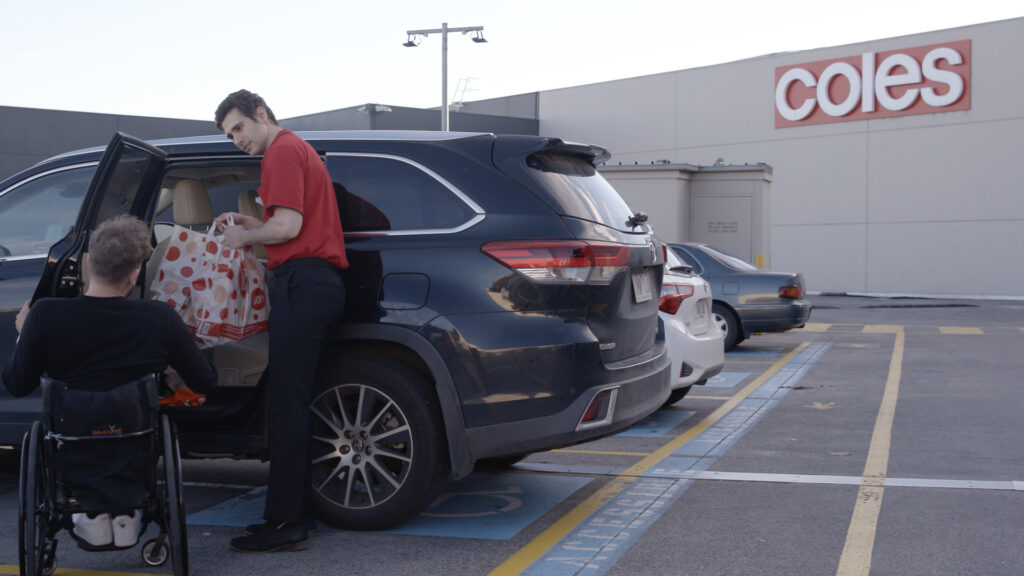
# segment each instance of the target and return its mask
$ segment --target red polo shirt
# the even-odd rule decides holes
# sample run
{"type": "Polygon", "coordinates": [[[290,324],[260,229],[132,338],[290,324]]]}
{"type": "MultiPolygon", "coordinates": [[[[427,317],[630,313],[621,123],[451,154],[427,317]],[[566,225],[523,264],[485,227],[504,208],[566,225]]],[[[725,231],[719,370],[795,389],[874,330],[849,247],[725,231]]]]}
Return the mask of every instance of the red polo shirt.
{"type": "Polygon", "coordinates": [[[258,192],[265,207],[264,221],[273,216],[275,208],[284,207],[298,211],[303,217],[302,227],[298,236],[285,243],[265,246],[270,270],[295,258],[317,258],[325,260],[342,269],[348,268],[343,235],[334,188],[329,174],[320,157],[309,144],[289,130],[282,128],[262,158],[261,185],[258,192]]]}

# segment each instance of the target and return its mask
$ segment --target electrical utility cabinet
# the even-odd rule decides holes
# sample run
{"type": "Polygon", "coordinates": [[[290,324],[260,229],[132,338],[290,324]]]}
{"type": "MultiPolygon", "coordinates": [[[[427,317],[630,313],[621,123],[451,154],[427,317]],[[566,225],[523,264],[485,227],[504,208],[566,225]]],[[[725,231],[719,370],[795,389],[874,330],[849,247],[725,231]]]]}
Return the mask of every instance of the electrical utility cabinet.
{"type": "Polygon", "coordinates": [[[761,164],[697,166],[686,164],[663,164],[620,166],[599,166],[600,172],[620,194],[634,212],[641,211],[649,214],[648,222],[662,240],[670,242],[688,241],[705,243],[765,269],[771,267],[771,194],[772,166],[761,164]]]}

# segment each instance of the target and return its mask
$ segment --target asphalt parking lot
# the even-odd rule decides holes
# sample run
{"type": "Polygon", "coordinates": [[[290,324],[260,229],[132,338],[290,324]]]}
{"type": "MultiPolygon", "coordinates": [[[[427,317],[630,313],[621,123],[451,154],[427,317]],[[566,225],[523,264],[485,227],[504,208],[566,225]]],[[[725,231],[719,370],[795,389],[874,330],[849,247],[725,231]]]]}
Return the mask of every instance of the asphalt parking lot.
{"type": "MultiPolygon", "coordinates": [[[[256,462],[186,461],[184,470],[192,568],[194,575],[255,576],[267,574],[466,575],[858,575],[1023,574],[1024,552],[1019,544],[1024,519],[1024,302],[868,298],[816,296],[810,325],[800,331],[752,337],[726,356],[726,370],[713,381],[624,433],[568,449],[535,454],[510,469],[480,471],[448,488],[424,514],[396,530],[352,533],[322,526],[307,551],[253,556],[229,552],[227,541],[260,516],[265,465],[256,462]]],[[[171,573],[144,566],[137,551],[89,554],[77,550],[68,536],[61,536],[58,575],[171,573]]],[[[0,574],[16,574],[17,462],[9,453],[0,456],[0,574]]]]}

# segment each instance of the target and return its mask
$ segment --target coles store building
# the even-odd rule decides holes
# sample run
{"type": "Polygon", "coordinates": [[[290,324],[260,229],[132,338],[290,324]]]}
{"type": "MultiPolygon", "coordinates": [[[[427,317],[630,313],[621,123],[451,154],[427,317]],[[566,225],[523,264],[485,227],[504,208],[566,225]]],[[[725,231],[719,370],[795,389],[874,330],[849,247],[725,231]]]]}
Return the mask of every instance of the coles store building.
{"type": "Polygon", "coordinates": [[[1024,22],[1022,18],[848,45],[765,56],[724,64],[538,93],[540,133],[604,145],[614,154],[602,171],[635,210],[647,211],[657,233],[665,239],[705,241],[773,269],[804,273],[808,290],[865,294],[1024,298],[1024,64],[1024,22]]]}

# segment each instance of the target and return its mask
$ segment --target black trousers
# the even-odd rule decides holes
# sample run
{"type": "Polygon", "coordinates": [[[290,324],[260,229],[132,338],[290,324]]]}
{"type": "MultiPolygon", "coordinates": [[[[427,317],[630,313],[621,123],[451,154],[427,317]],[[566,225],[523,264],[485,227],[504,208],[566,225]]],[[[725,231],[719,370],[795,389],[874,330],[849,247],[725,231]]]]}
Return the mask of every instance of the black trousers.
{"type": "Polygon", "coordinates": [[[268,442],[270,465],[264,519],[275,522],[311,522],[313,518],[311,479],[311,448],[309,436],[309,409],[318,363],[326,336],[340,320],[345,306],[345,290],[340,270],[323,260],[310,258],[292,260],[274,269],[270,283],[269,354],[267,389],[268,442]]]}

